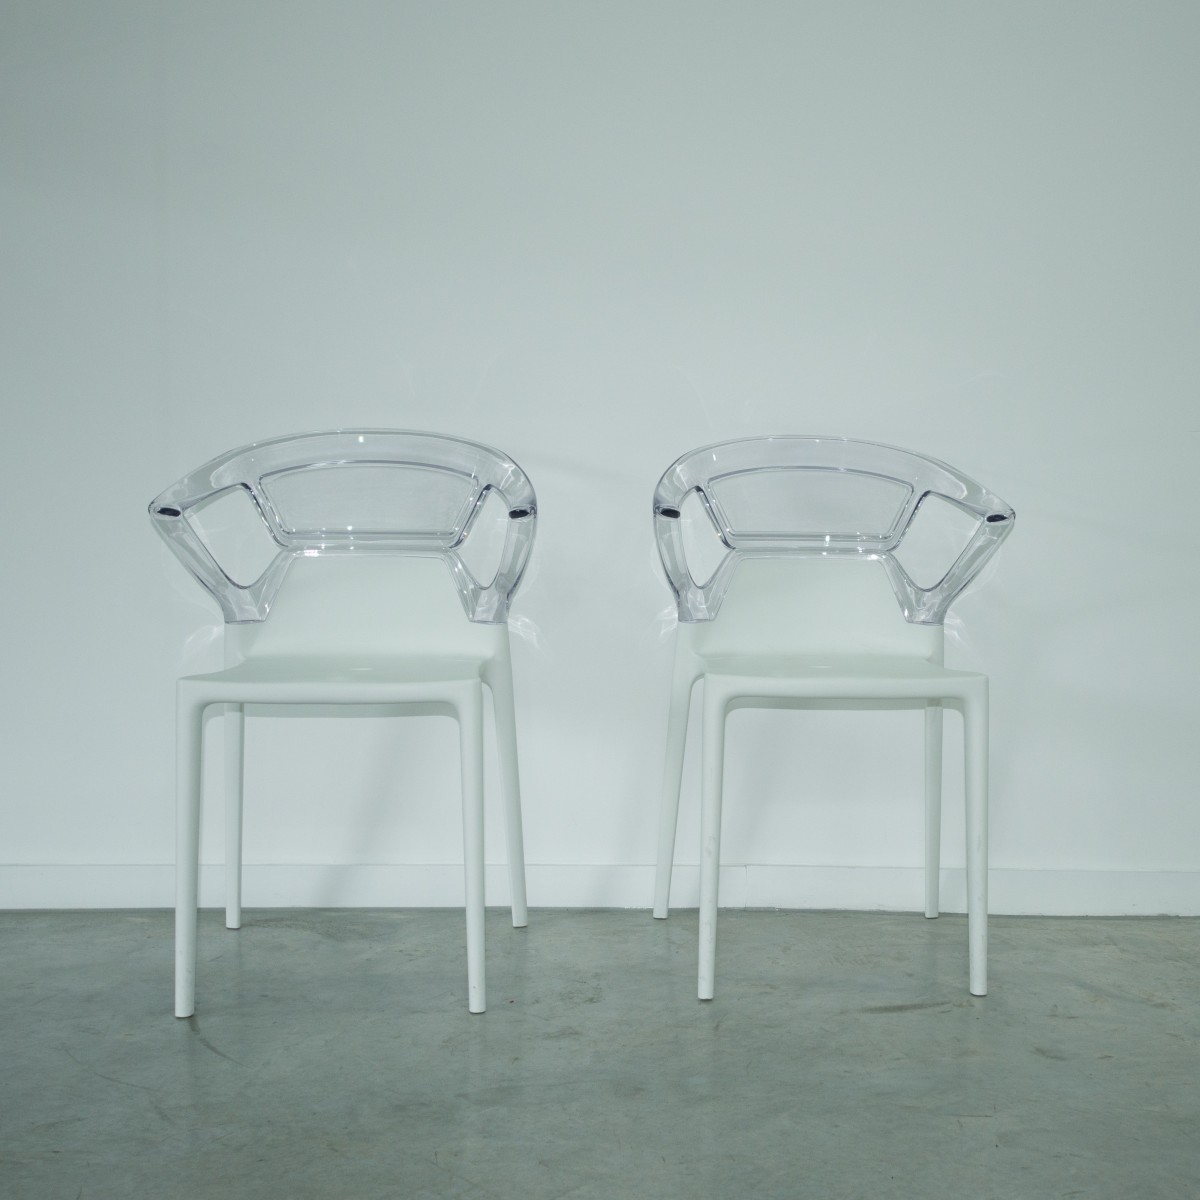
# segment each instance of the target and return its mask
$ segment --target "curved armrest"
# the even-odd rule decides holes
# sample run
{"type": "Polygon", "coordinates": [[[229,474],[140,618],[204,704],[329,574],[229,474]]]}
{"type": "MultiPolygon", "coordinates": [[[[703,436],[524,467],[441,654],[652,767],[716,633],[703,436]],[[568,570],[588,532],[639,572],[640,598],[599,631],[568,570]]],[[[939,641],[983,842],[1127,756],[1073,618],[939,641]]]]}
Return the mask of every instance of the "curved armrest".
{"type": "MultiPolygon", "coordinates": [[[[734,560],[735,553],[721,534],[719,522],[713,521],[714,528],[728,548],[728,553],[715,574],[703,585],[696,584],[687,565],[682,532],[681,510],[678,504],[656,496],[653,509],[657,547],[668,580],[676,599],[679,620],[686,622],[711,620],[715,615],[727,581],[728,568],[734,560]]],[[[697,491],[708,512],[709,506],[702,490],[697,491]]]]}
{"type": "Polygon", "coordinates": [[[985,503],[973,502],[938,492],[928,492],[914,508],[914,516],[927,495],[934,494],[977,517],[978,523],[970,540],[939,582],[929,588],[919,588],[890,552],[884,559],[885,566],[907,620],[921,624],[942,624],[951,605],[975,577],[996,551],[1015,525],[1015,514],[1012,508],[991,493],[984,493],[985,503]]]}
{"type": "MultiPolygon", "coordinates": [[[[464,596],[470,618],[476,622],[501,623],[507,620],[511,599],[525,571],[534,541],[537,512],[531,487],[526,495],[518,496],[516,504],[500,493],[509,507],[505,539],[496,573],[489,585],[483,586],[474,578],[455,550],[450,557],[451,570],[464,596]]],[[[480,496],[480,508],[484,496],[480,496]]]]}
{"type": "MultiPolygon", "coordinates": [[[[266,607],[290,561],[290,554],[282,547],[260,578],[250,585],[239,585],[222,568],[186,516],[188,509],[211,496],[212,491],[195,495],[180,493],[185,479],[165,491],[150,504],[149,513],[154,527],[188,571],[217,600],[227,624],[263,620],[266,607]]],[[[261,509],[251,488],[245,488],[261,514],[261,509]]],[[[264,523],[274,538],[273,525],[264,515],[264,523]]]]}

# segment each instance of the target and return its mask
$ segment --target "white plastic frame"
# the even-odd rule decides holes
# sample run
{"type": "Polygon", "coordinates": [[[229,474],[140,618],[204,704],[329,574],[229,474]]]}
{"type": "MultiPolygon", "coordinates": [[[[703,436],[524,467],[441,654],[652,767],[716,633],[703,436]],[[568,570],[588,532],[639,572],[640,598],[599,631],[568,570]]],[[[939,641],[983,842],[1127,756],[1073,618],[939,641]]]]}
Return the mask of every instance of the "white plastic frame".
{"type": "Polygon", "coordinates": [[[943,710],[955,709],[963,718],[965,777],[969,990],[980,997],[987,992],[987,929],[988,681],[985,675],[945,668],[942,620],[948,608],[1012,529],[1015,513],[1003,501],[943,463],[895,448],[841,439],[776,436],[705,447],[682,457],[665,473],[654,494],[653,519],[659,553],[677,602],[678,617],[660,811],[654,916],[667,917],[688,720],[694,684],[702,683],[702,779],[698,995],[703,1001],[714,996],[717,913],[726,718],[737,707],[922,707],[925,711],[925,914],[936,918],[939,908],[943,710]],[[803,482],[841,487],[855,477],[888,481],[899,501],[881,524],[826,527],[809,511],[777,512],[755,524],[721,505],[719,481],[758,473],[779,485],[789,471],[812,472],[803,482]],[[894,556],[922,503],[930,495],[941,496],[978,518],[972,537],[934,587],[919,588],[894,556]],[[727,553],[709,579],[699,583],[688,565],[681,525],[683,501],[696,492],[727,553]]]}
{"type": "Polygon", "coordinates": [[[455,438],[395,431],[352,430],[277,439],[219,457],[166,490],[149,507],[155,527],[185,566],[219,602],[226,619],[225,670],[179,679],[177,693],[177,840],[175,1014],[184,1018],[194,1013],[201,777],[205,712],[214,705],[225,706],[226,864],[226,926],[240,928],[245,705],[252,704],[392,706],[398,713],[451,716],[458,723],[462,793],[469,1012],[485,1009],[482,688],[492,694],[506,825],[513,925],[527,925],[516,728],[506,613],[532,548],[537,514],[534,491],[519,466],[495,450],[455,438]],[[278,550],[262,574],[250,584],[235,583],[188,518],[192,509],[235,487],[246,490],[278,550]],[[494,578],[480,582],[459,555],[487,495],[494,490],[507,505],[507,532],[494,578]],[[272,481],[289,476],[302,486],[318,478],[317,502],[336,497],[342,523],[307,527],[288,519],[273,494],[272,481]],[[432,522],[420,486],[431,469],[449,489],[451,521],[432,522]],[[361,511],[373,514],[366,527],[345,520],[366,481],[374,488],[393,463],[400,486],[368,498],[361,511]]]}

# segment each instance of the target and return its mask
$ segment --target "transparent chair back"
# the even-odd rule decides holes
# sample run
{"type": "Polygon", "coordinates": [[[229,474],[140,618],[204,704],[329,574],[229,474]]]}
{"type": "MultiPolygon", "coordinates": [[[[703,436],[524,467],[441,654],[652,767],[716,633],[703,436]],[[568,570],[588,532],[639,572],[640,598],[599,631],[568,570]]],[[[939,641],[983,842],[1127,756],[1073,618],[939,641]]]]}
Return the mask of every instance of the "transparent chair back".
{"type": "Polygon", "coordinates": [[[786,436],[740,440],[701,448],[684,455],[665,472],[655,491],[653,505],[656,539],[661,560],[676,598],[680,622],[710,622],[719,612],[739,567],[753,559],[857,560],[881,563],[904,619],[912,624],[941,625],[951,604],[993,554],[1012,527],[1014,512],[999,498],[948,465],[919,454],[879,444],[837,438],[786,436]],[[903,562],[902,546],[930,503],[941,500],[975,523],[952,562],[932,580],[920,584],[903,562]],[[713,568],[699,571],[685,539],[685,507],[690,505],[711,534],[720,556],[713,568]]]}
{"type": "Polygon", "coordinates": [[[537,502],[527,476],[511,459],[489,447],[450,436],[386,430],[345,430],[279,438],[238,449],[206,463],[160,494],[149,507],[154,526],[188,570],[217,599],[227,623],[264,622],[287,574],[296,562],[329,556],[438,558],[447,566],[467,618],[478,623],[504,622],[527,561],[534,535],[537,502]],[[498,508],[505,523],[498,552],[483,570],[469,559],[467,549],[486,509],[498,508]]]}

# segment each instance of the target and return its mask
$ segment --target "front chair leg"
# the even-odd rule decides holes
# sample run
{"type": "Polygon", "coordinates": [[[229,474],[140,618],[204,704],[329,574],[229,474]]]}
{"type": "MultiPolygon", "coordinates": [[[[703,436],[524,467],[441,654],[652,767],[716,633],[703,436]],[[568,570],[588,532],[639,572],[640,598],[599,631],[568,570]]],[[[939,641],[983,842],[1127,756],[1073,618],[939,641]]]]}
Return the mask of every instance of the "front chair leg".
{"type": "Polygon", "coordinates": [[[466,934],[468,967],[468,1008],[471,1013],[483,1013],[486,1008],[484,922],[485,904],[484,871],[483,755],[482,738],[482,692],[477,684],[457,706],[460,735],[464,856],[466,934]]]}
{"type": "Polygon", "coordinates": [[[710,1000],[714,997],[716,930],[719,882],[725,720],[725,700],[708,696],[706,687],[703,728],[702,769],[701,844],[699,918],[698,999],[710,1000]]]}
{"type": "Polygon", "coordinates": [[[975,694],[967,698],[963,708],[964,732],[966,827],[966,868],[969,957],[969,989],[972,995],[982,996],[987,994],[988,830],[988,765],[989,749],[987,684],[985,680],[975,694]]]}
{"type": "Polygon", "coordinates": [[[195,1009],[195,979],[198,891],[199,830],[204,705],[191,699],[181,689],[177,702],[176,760],[176,886],[175,919],[175,1016],[181,1018],[193,1016],[195,1009]]]}
{"type": "Polygon", "coordinates": [[[493,662],[489,682],[496,728],[497,751],[502,798],[504,806],[510,887],[512,923],[517,929],[527,926],[528,920],[516,722],[511,667],[508,661],[493,662]]]}

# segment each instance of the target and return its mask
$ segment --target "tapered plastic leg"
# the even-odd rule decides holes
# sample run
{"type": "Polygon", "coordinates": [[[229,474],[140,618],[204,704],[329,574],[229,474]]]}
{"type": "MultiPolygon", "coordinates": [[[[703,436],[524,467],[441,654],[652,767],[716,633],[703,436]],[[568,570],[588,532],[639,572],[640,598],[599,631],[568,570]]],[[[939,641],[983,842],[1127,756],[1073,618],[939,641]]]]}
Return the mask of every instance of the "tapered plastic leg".
{"type": "Polygon", "coordinates": [[[465,904],[468,971],[468,1006],[471,1013],[483,1013],[486,1007],[484,929],[484,824],[483,799],[482,696],[477,687],[472,695],[459,706],[464,848],[465,904]]]}
{"type": "Polygon", "coordinates": [[[925,714],[925,917],[936,918],[940,910],[939,882],[940,877],[941,821],[943,745],[943,709],[939,700],[927,704],[925,714]]]}
{"type": "Polygon", "coordinates": [[[506,661],[493,664],[490,682],[497,737],[498,758],[505,815],[512,917],[514,927],[526,927],[528,921],[517,739],[511,668],[506,661]]]}
{"type": "Polygon", "coordinates": [[[176,892],[175,925],[175,1016],[181,1018],[191,1017],[195,1010],[195,973],[198,895],[199,820],[200,811],[203,707],[181,697],[177,707],[176,780],[176,892]]]}
{"type": "Polygon", "coordinates": [[[719,878],[724,746],[725,701],[711,702],[706,695],[704,708],[702,767],[701,840],[699,929],[698,999],[708,1000],[714,997],[716,932],[719,878]]]}
{"type": "Polygon", "coordinates": [[[668,917],[670,892],[681,786],[691,693],[695,678],[693,666],[678,652],[673,671],[666,743],[666,750],[660,801],[660,814],[653,916],[662,919],[668,917]]]}
{"type": "Polygon", "coordinates": [[[225,869],[226,904],[226,928],[235,930],[241,927],[243,798],[244,760],[244,710],[242,705],[226,704],[225,709],[224,729],[225,749],[225,834],[226,846],[225,869]]]}
{"type": "Polygon", "coordinates": [[[987,685],[975,696],[971,697],[964,707],[966,823],[966,867],[969,956],[969,989],[972,995],[984,996],[987,992],[988,827],[988,768],[989,746],[987,685]]]}

